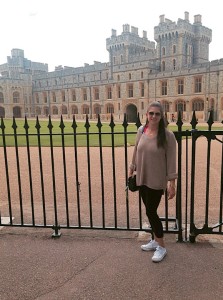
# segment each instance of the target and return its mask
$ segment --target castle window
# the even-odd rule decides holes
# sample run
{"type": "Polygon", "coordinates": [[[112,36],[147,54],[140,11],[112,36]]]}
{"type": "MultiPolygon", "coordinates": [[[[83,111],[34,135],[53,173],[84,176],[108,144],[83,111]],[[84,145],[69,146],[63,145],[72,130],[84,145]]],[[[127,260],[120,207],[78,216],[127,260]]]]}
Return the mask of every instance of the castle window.
{"type": "Polygon", "coordinates": [[[53,93],[53,102],[56,102],[56,96],[54,92],[53,93]]]}
{"type": "Polygon", "coordinates": [[[183,79],[179,79],[177,83],[178,85],[178,94],[183,94],[184,92],[184,80],[183,79]]]}
{"type": "Polygon", "coordinates": [[[13,103],[19,103],[19,93],[18,92],[14,92],[13,95],[13,103]]]}
{"type": "Polygon", "coordinates": [[[121,89],[120,84],[117,88],[117,97],[120,98],[121,98],[121,89]]]}
{"type": "Polygon", "coordinates": [[[196,77],[195,80],[195,93],[201,93],[202,89],[202,78],[200,77],[196,77]]]}
{"type": "Polygon", "coordinates": [[[141,79],[142,79],[144,75],[142,71],[141,74],[141,79]]]}
{"type": "Polygon", "coordinates": [[[74,89],[72,92],[72,101],[76,101],[76,94],[74,89]]]}
{"type": "Polygon", "coordinates": [[[165,47],[163,47],[162,50],[162,55],[165,56],[165,54],[166,50],[165,52],[165,47]]]}
{"type": "Polygon", "coordinates": [[[36,103],[39,103],[39,96],[40,95],[36,94],[36,103]]]}
{"type": "Polygon", "coordinates": [[[144,102],[141,102],[141,110],[144,110],[144,102]]]}
{"type": "Polygon", "coordinates": [[[183,101],[177,101],[176,104],[176,108],[174,109],[178,112],[181,112],[186,111],[186,103],[183,101]]]}
{"type": "Polygon", "coordinates": [[[44,96],[44,103],[47,103],[47,96],[44,96]]]}
{"type": "Polygon", "coordinates": [[[143,97],[144,97],[144,83],[140,83],[140,96],[143,97]]]}
{"type": "Polygon", "coordinates": [[[166,81],[162,81],[161,84],[161,95],[167,95],[167,81],[165,80],[166,81]]]}
{"type": "Polygon", "coordinates": [[[173,54],[177,53],[176,52],[176,45],[173,45],[173,54]]]}
{"type": "Polygon", "coordinates": [[[165,61],[163,61],[162,64],[162,71],[165,71],[165,61]]]}
{"type": "Polygon", "coordinates": [[[106,113],[110,113],[113,114],[114,112],[114,106],[112,104],[108,104],[107,107],[106,111],[108,112],[106,113]]]}
{"type": "Polygon", "coordinates": [[[120,111],[121,110],[121,106],[119,102],[118,104],[118,110],[120,111]]]}
{"type": "Polygon", "coordinates": [[[117,78],[118,81],[120,81],[120,75],[118,75],[117,78]]]}
{"type": "Polygon", "coordinates": [[[129,84],[128,87],[128,97],[131,98],[133,97],[133,84],[129,84]]]}
{"type": "Polygon", "coordinates": [[[2,92],[0,92],[0,103],[4,103],[4,96],[2,92]]]}
{"type": "Polygon", "coordinates": [[[131,80],[131,73],[129,73],[129,80],[131,80]]]}
{"type": "Polygon", "coordinates": [[[164,112],[169,112],[169,102],[167,101],[163,101],[162,105],[163,107],[164,112]]]}
{"type": "Polygon", "coordinates": [[[62,96],[62,102],[65,102],[66,100],[65,96],[65,92],[63,91],[61,92],[62,96]]]}
{"type": "Polygon", "coordinates": [[[67,106],[63,105],[62,106],[62,114],[67,114],[67,106]]]}
{"type": "Polygon", "coordinates": [[[101,109],[100,105],[95,105],[94,108],[94,114],[99,115],[101,113],[101,109]]]}
{"type": "Polygon", "coordinates": [[[204,101],[202,100],[195,100],[192,105],[192,110],[195,111],[203,111],[204,109],[204,101]]]}
{"type": "Polygon", "coordinates": [[[94,88],[94,96],[95,100],[99,100],[99,88],[94,88]]]}
{"type": "Polygon", "coordinates": [[[174,58],[173,63],[173,68],[175,71],[176,67],[176,60],[174,58]]]}
{"type": "Polygon", "coordinates": [[[52,114],[54,115],[58,115],[58,108],[57,107],[53,107],[52,110],[52,114]]]}
{"type": "Polygon", "coordinates": [[[87,101],[87,90],[85,89],[82,90],[83,96],[83,100],[86,101],[87,101]]]}
{"type": "Polygon", "coordinates": [[[78,114],[78,108],[76,106],[72,106],[72,107],[71,111],[73,115],[76,114],[78,114]]]}
{"type": "Polygon", "coordinates": [[[89,106],[85,105],[83,107],[83,114],[84,114],[88,115],[89,113],[89,106]]]}
{"type": "Polygon", "coordinates": [[[111,87],[108,87],[107,90],[107,99],[112,99],[112,91],[111,87]]]}

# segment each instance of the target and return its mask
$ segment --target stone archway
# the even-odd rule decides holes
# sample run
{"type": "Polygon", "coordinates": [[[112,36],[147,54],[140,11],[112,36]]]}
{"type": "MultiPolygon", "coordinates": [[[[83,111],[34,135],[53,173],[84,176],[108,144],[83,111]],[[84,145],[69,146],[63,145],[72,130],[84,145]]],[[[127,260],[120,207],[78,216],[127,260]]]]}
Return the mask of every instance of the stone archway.
{"type": "Polygon", "coordinates": [[[5,115],[5,111],[4,107],[0,107],[0,117],[3,117],[4,119],[5,115]]]}
{"type": "Polygon", "coordinates": [[[135,105],[131,104],[130,104],[126,107],[126,111],[127,121],[130,122],[136,122],[137,120],[137,107],[135,105]]]}
{"type": "Polygon", "coordinates": [[[21,108],[18,106],[14,107],[13,108],[13,116],[16,118],[21,118],[21,108]]]}

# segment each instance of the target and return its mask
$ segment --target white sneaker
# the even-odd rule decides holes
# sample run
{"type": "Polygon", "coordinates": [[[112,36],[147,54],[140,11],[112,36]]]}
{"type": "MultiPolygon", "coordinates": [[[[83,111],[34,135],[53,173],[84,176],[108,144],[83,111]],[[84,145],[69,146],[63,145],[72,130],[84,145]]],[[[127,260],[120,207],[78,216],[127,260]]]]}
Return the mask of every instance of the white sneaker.
{"type": "Polygon", "coordinates": [[[158,262],[162,261],[162,259],[166,256],[167,252],[166,248],[159,246],[155,249],[157,250],[155,251],[153,256],[152,259],[153,262],[158,262]]]}
{"type": "Polygon", "coordinates": [[[150,240],[149,243],[142,245],[141,244],[141,249],[144,251],[149,251],[156,250],[157,246],[158,248],[158,243],[154,240],[150,240]]]}

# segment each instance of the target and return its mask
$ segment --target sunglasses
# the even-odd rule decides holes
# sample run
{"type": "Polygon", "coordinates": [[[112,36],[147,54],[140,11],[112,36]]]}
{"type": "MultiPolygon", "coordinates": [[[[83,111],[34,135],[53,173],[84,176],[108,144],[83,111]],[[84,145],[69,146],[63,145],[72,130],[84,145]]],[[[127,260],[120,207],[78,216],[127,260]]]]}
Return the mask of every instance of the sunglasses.
{"type": "Polygon", "coordinates": [[[154,112],[150,111],[148,114],[151,116],[155,116],[154,115],[157,117],[161,116],[161,113],[159,112],[154,112]]]}

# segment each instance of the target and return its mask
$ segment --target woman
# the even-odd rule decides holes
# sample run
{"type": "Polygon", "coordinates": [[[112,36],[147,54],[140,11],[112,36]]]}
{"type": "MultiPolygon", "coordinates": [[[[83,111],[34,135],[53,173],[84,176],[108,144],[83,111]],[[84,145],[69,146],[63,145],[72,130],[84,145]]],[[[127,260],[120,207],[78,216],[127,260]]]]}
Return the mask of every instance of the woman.
{"type": "Polygon", "coordinates": [[[140,194],[146,209],[146,214],[149,220],[152,230],[152,240],[147,244],[141,246],[141,249],[145,251],[155,250],[152,261],[159,262],[166,256],[167,252],[164,244],[162,223],[157,213],[157,210],[164,192],[167,187],[168,199],[172,199],[175,195],[175,181],[177,177],[176,168],[176,141],[173,132],[166,129],[163,110],[161,104],[155,101],[150,104],[146,113],[147,118],[146,125],[139,128],[136,139],[136,142],[133,154],[132,162],[129,169],[129,176],[133,175],[134,171],[136,171],[136,181],[139,188],[140,194]]]}

